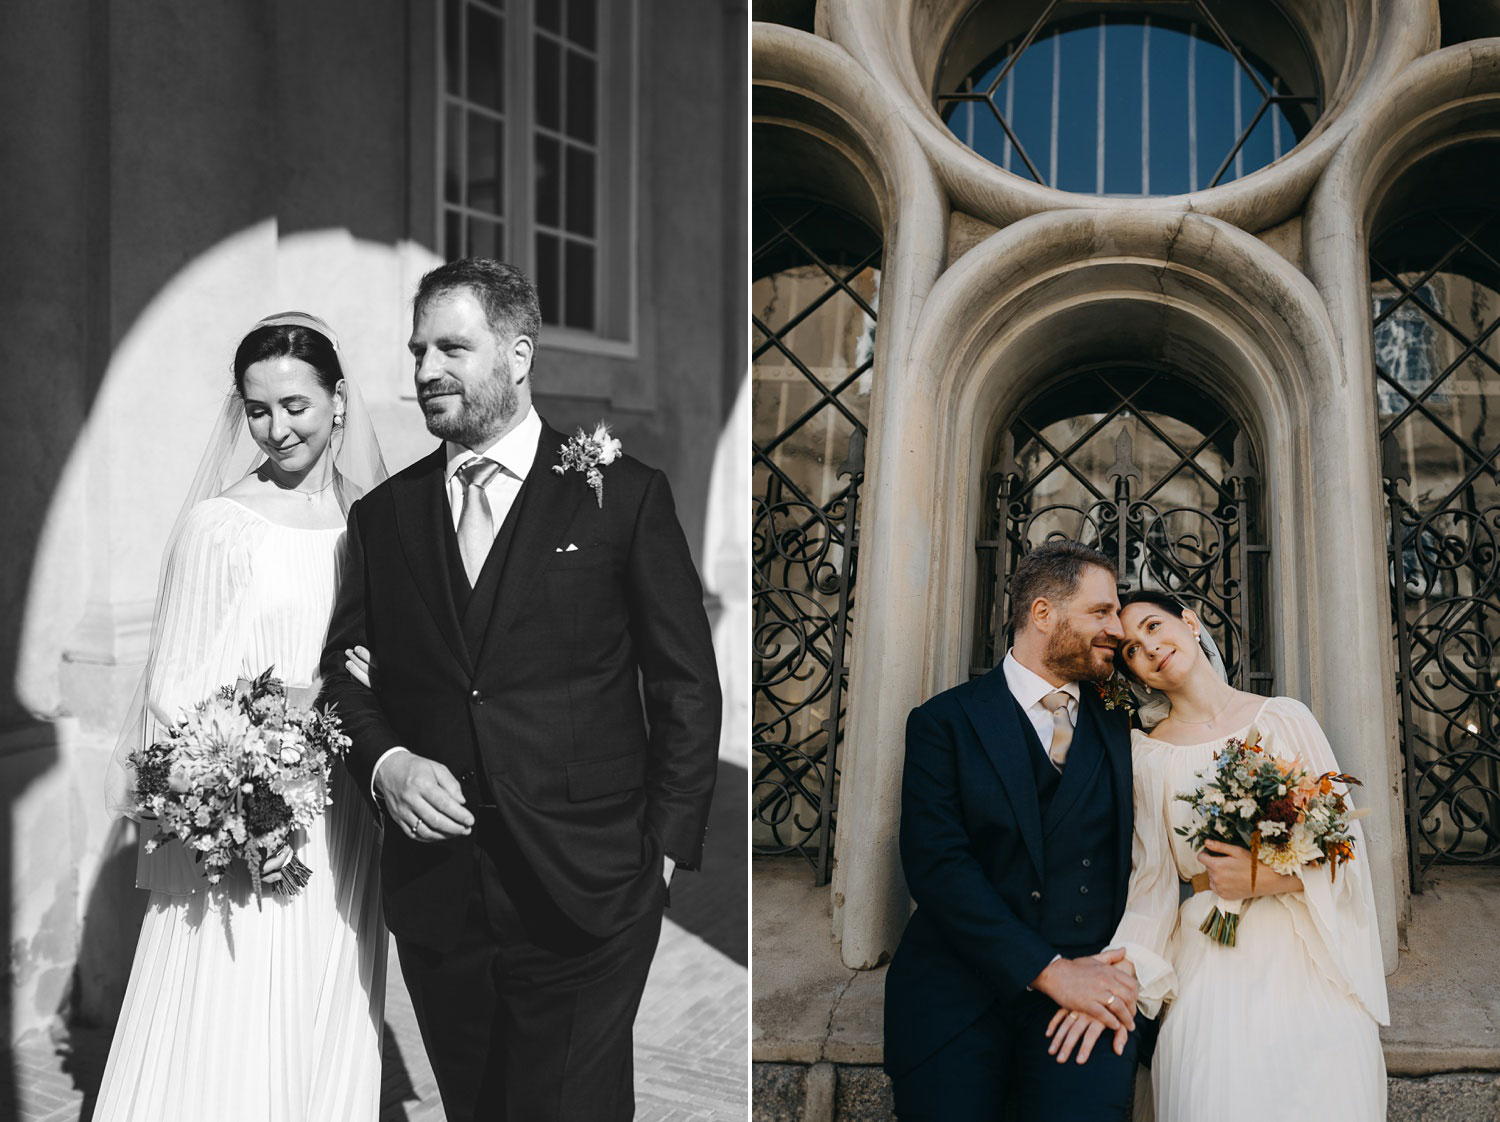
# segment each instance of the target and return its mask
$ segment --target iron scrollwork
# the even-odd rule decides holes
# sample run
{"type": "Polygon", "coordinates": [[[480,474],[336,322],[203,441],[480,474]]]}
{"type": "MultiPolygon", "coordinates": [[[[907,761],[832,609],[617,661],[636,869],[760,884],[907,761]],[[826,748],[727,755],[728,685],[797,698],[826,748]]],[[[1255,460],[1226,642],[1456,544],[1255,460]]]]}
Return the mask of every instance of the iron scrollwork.
{"type": "Polygon", "coordinates": [[[1405,788],[1409,870],[1412,888],[1420,893],[1427,872],[1440,864],[1500,864],[1500,470],[1500,442],[1487,425],[1500,364],[1490,352],[1500,320],[1495,314],[1500,278],[1496,252],[1497,212],[1489,208],[1446,207],[1440,212],[1416,213],[1382,234],[1371,256],[1374,370],[1386,511],[1388,565],[1405,788]]]}
{"type": "Polygon", "coordinates": [[[1270,547],[1256,538],[1260,521],[1255,495],[1259,479],[1245,434],[1223,410],[1209,411],[1189,425],[1174,422],[1144,405],[1160,406],[1187,392],[1176,379],[1162,373],[1132,376],[1096,371],[1075,383],[1084,397],[1092,397],[1098,412],[1073,418],[1084,430],[1065,445],[1054,444],[1048,435],[1062,416],[1036,418],[1024,413],[999,442],[1000,458],[992,472],[991,521],[977,543],[981,569],[980,610],[971,674],[984,673],[1004,655],[1011,618],[1005,584],[1022,554],[1049,540],[1070,539],[1096,547],[1116,562],[1122,589],[1145,587],[1166,591],[1197,612],[1217,638],[1232,683],[1265,694],[1272,690],[1265,616],[1265,573],[1270,547]],[[1153,439],[1155,471],[1140,465],[1132,431],[1143,431],[1153,439]],[[1199,457],[1206,449],[1227,445],[1231,451],[1218,473],[1208,469],[1199,457]],[[1097,444],[1114,431],[1113,460],[1106,468],[1097,444]],[[1030,471],[1021,470],[1017,448],[1029,452],[1030,471]],[[1201,496],[1196,503],[1180,501],[1186,493],[1201,496]]]}
{"type": "Polygon", "coordinates": [[[818,885],[829,883],[833,863],[839,754],[846,717],[847,647],[853,621],[858,549],[858,522],[881,244],[877,235],[855,217],[819,202],[785,199],[757,202],[755,262],[765,308],[751,319],[759,340],[753,352],[759,398],[753,450],[756,493],[753,528],[753,849],[758,856],[799,854],[812,865],[818,885]],[[847,453],[835,468],[834,447],[847,453]]]}

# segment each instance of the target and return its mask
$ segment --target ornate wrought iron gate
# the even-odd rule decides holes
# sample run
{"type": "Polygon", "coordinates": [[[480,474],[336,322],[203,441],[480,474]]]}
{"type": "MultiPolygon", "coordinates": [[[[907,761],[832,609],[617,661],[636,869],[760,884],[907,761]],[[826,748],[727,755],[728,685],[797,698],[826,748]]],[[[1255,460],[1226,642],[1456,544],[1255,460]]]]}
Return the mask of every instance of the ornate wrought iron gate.
{"type": "Polygon", "coordinates": [[[1017,560],[1029,549],[1049,539],[1068,538],[1095,546],[1116,561],[1122,588],[1151,587],[1170,592],[1199,614],[1220,644],[1232,683],[1267,694],[1272,688],[1265,580],[1270,550],[1263,537],[1258,475],[1247,436],[1225,408],[1184,380],[1162,370],[1110,368],[1095,369],[1054,384],[1025,408],[1010,427],[999,434],[977,549],[979,582],[971,675],[979,675],[997,664],[1007,650],[1011,608],[1005,588],[1017,560]]]}
{"type": "Polygon", "coordinates": [[[1388,544],[1405,780],[1411,888],[1420,892],[1424,872],[1437,863],[1500,864],[1500,469],[1500,434],[1490,414],[1500,402],[1500,349],[1491,338],[1500,327],[1500,216],[1493,211],[1452,209],[1411,217],[1382,235],[1371,256],[1375,370],[1387,513],[1388,544]]]}
{"type": "Polygon", "coordinates": [[[839,747],[842,739],[847,678],[846,652],[853,610],[858,547],[858,509],[871,382],[881,240],[867,225],[849,213],[806,199],[758,200],[754,213],[753,416],[754,534],[753,830],[757,855],[801,853],[815,868],[817,884],[827,884],[832,867],[839,747]]]}

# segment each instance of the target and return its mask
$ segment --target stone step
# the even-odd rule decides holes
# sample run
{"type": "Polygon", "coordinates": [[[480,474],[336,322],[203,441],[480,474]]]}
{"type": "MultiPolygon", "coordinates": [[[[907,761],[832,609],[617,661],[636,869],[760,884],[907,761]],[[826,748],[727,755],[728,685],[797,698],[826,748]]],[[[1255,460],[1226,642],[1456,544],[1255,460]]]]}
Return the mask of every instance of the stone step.
{"type": "MultiPolygon", "coordinates": [[[[824,1063],[813,1064],[757,1063],[752,1066],[752,1122],[890,1122],[893,1118],[890,1082],[878,1066],[824,1063]]],[[[1418,1077],[1390,1077],[1387,1122],[1493,1122],[1500,1117],[1500,1072],[1467,1072],[1418,1077]]]]}

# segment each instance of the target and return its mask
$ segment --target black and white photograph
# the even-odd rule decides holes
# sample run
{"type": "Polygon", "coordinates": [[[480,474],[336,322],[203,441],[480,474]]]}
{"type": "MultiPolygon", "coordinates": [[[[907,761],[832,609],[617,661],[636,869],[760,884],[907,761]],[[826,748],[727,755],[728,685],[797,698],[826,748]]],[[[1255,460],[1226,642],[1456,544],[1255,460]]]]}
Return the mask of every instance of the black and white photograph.
{"type": "Polygon", "coordinates": [[[0,576],[0,924],[6,944],[0,1118],[29,1122],[742,1122],[749,1113],[749,486],[747,5],[730,0],[23,1],[0,12],[0,239],[5,269],[0,576]]]}

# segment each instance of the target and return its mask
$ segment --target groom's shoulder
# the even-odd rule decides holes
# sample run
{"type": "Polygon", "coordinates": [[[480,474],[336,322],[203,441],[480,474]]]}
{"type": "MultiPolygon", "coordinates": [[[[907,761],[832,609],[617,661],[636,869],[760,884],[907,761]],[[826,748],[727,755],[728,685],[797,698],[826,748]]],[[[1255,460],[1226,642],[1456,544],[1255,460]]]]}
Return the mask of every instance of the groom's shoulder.
{"type": "Polygon", "coordinates": [[[1003,678],[997,683],[991,680],[991,675],[1001,673],[997,670],[969,679],[936,694],[929,698],[913,710],[913,715],[920,715],[931,718],[940,718],[948,714],[961,712],[964,705],[978,701],[989,691],[1005,685],[1003,678]]]}
{"type": "Polygon", "coordinates": [[[351,517],[359,517],[363,523],[376,511],[389,510],[391,497],[401,488],[429,474],[441,464],[442,450],[441,445],[437,450],[421,457],[412,463],[395,472],[363,494],[358,500],[351,512],[351,517]]]}

